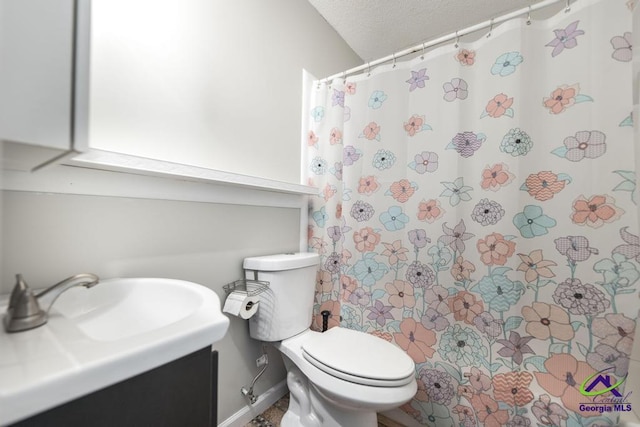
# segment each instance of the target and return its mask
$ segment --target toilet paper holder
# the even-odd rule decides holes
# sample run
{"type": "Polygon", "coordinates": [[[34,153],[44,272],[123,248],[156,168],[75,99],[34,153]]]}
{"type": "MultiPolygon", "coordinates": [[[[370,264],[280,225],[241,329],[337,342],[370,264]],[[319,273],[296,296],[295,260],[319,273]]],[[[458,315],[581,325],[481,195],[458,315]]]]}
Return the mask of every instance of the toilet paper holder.
{"type": "Polygon", "coordinates": [[[271,283],[267,281],[254,280],[250,279],[241,279],[227,284],[223,286],[224,291],[228,294],[235,292],[245,293],[248,296],[255,296],[266,291],[271,283]]]}
{"type": "Polygon", "coordinates": [[[260,305],[260,299],[259,295],[267,290],[270,282],[247,279],[241,279],[223,286],[227,296],[223,308],[223,312],[239,317],[243,319],[248,319],[255,315],[260,305]]]}
{"type": "MultiPolygon", "coordinates": [[[[248,296],[256,296],[266,291],[270,284],[268,281],[263,281],[251,279],[241,279],[227,284],[223,286],[223,288],[227,295],[228,295],[234,292],[244,294],[248,296]]],[[[247,308],[248,309],[252,308],[250,304],[247,308]]]]}

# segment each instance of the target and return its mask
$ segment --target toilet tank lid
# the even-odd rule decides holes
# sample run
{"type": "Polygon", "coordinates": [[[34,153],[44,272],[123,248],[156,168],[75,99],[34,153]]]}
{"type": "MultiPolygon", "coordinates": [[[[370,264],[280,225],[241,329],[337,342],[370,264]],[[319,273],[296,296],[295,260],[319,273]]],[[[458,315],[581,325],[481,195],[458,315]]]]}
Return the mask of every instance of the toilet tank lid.
{"type": "Polygon", "coordinates": [[[287,253],[283,254],[245,258],[243,268],[247,270],[264,271],[279,271],[295,269],[318,265],[319,261],[319,255],[315,253],[287,253]]]}

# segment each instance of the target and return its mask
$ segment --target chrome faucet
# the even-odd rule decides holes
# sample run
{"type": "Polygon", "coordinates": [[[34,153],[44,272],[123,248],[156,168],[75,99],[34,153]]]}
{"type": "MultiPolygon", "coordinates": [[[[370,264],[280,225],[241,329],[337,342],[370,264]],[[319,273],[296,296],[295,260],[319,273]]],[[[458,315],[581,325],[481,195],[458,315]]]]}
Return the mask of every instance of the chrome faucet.
{"type": "Polygon", "coordinates": [[[70,277],[36,294],[28,287],[21,274],[16,275],[17,282],[11,294],[7,311],[3,321],[4,327],[7,332],[17,332],[35,328],[47,323],[49,310],[55,301],[62,293],[71,288],[77,286],[84,286],[89,288],[99,283],[99,279],[96,275],[88,273],[82,273],[70,277]],[[47,309],[41,309],[41,304],[47,309]]]}

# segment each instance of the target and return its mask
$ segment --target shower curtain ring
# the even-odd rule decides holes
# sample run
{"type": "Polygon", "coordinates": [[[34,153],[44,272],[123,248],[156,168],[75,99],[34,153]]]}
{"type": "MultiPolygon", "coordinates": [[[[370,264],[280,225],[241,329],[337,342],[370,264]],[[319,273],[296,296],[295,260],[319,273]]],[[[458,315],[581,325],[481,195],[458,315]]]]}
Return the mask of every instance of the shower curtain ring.
{"type": "Polygon", "coordinates": [[[454,46],[456,48],[460,47],[459,46],[459,39],[460,39],[457,29],[455,33],[456,39],[454,46]]]}
{"type": "Polygon", "coordinates": [[[566,0],[566,6],[564,12],[566,13],[570,12],[571,8],[571,4],[570,6],[571,0],[566,0]]]}
{"type": "Polygon", "coordinates": [[[526,23],[527,25],[531,25],[532,21],[531,20],[531,13],[532,7],[533,6],[529,5],[527,14],[527,18],[526,23]]]}
{"type": "Polygon", "coordinates": [[[426,47],[425,46],[425,42],[423,42],[422,45],[422,54],[420,58],[423,60],[424,60],[425,55],[425,51],[426,47]]]}
{"type": "Polygon", "coordinates": [[[486,38],[490,38],[491,37],[494,25],[494,18],[491,18],[490,23],[490,28],[488,34],[487,33],[486,38]]]}
{"type": "Polygon", "coordinates": [[[368,78],[371,74],[370,62],[367,62],[367,76],[368,78]]]}
{"type": "Polygon", "coordinates": [[[343,83],[344,84],[346,84],[346,71],[343,71],[342,75],[343,83]]]}

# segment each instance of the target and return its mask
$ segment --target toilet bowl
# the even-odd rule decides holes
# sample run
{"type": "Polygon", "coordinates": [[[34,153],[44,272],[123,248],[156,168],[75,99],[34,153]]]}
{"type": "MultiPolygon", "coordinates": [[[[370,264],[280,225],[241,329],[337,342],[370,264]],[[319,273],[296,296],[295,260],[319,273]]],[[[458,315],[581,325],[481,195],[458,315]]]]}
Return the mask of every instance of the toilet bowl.
{"type": "Polygon", "coordinates": [[[416,394],[417,388],[413,361],[397,347],[377,337],[361,332],[340,328],[333,328],[324,333],[307,330],[293,337],[274,344],[282,354],[288,373],[287,382],[290,392],[290,407],[282,422],[283,427],[303,426],[307,427],[342,426],[356,427],[377,426],[377,412],[395,408],[407,402],[416,394]]]}
{"type": "Polygon", "coordinates": [[[287,383],[290,393],[290,405],[280,424],[284,427],[377,427],[377,412],[393,409],[409,401],[417,392],[414,362],[408,355],[393,344],[370,334],[345,328],[335,327],[321,333],[308,329],[311,322],[316,275],[319,258],[317,254],[301,253],[248,258],[244,262],[245,276],[250,279],[269,281],[269,289],[262,294],[257,314],[250,319],[250,333],[253,338],[270,343],[281,352],[287,373],[287,383]]]}

